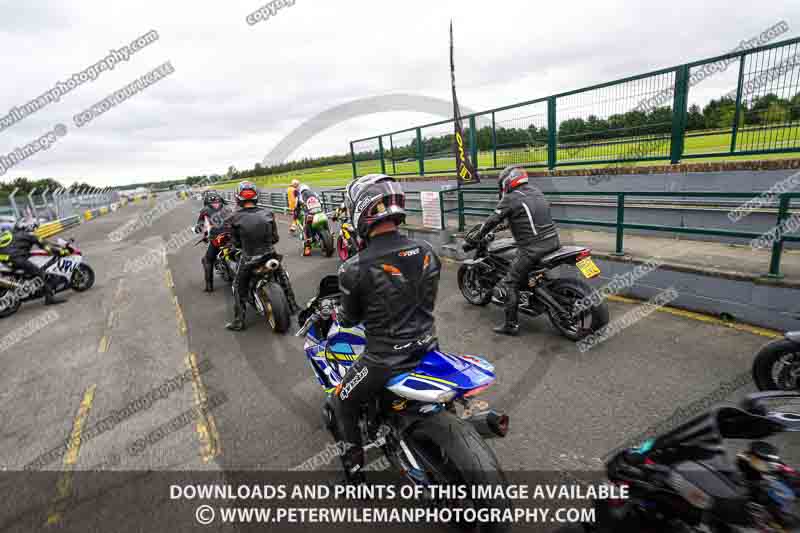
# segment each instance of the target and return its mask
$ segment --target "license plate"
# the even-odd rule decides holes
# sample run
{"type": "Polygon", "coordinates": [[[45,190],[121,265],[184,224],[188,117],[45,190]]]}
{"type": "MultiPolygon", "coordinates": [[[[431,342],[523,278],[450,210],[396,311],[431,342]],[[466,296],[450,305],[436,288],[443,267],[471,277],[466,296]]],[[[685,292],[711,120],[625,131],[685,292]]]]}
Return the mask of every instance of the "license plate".
{"type": "Polygon", "coordinates": [[[587,278],[592,278],[600,274],[601,272],[598,266],[594,262],[591,257],[587,257],[577,262],[576,265],[582,274],[587,278]]]}

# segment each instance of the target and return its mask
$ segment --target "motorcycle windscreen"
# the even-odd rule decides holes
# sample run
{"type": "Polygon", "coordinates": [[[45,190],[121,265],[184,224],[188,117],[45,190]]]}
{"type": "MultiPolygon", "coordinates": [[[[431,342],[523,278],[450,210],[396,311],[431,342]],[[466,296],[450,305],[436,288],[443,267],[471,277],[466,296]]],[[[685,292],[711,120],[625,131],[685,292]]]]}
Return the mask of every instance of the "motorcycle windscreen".
{"type": "Polygon", "coordinates": [[[716,456],[724,456],[725,452],[723,440],[717,423],[716,410],[712,410],[694,417],[687,422],[668,432],[644,443],[639,447],[638,452],[651,457],[658,455],[658,463],[670,463],[687,460],[711,459],[716,456]]]}

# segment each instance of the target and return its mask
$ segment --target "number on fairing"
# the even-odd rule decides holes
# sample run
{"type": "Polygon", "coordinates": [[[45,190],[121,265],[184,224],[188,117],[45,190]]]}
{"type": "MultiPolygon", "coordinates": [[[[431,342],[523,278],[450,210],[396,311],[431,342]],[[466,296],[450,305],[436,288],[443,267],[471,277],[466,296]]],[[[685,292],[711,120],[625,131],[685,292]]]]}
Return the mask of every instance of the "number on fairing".
{"type": "Polygon", "coordinates": [[[68,274],[72,272],[77,264],[78,263],[69,258],[63,258],[58,261],[56,265],[56,269],[64,274],[68,274]]]}

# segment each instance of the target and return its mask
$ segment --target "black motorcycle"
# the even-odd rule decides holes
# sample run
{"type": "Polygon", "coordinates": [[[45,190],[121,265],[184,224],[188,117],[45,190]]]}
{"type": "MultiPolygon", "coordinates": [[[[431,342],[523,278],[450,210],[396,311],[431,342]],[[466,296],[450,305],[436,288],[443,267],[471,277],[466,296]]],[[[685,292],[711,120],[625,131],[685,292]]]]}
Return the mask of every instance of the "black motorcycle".
{"type": "Polygon", "coordinates": [[[614,486],[627,488],[627,499],[595,500],[595,523],[561,527],[557,532],[687,532],[692,531],[721,532],[773,532],[796,531],[800,523],[800,473],[783,462],[777,447],[762,440],[782,432],[800,432],[800,394],[767,392],[751,394],[737,407],[729,406],[715,407],[673,430],[638,447],[618,452],[607,464],[607,478],[614,486]],[[750,444],[731,461],[727,455],[725,439],[750,440],[750,444]]]}
{"type": "Polygon", "coordinates": [[[773,341],[763,346],[754,359],[752,371],[754,381],[759,390],[784,390],[791,391],[800,390],[800,331],[786,332],[783,339],[773,341]]]}
{"type": "MultiPolygon", "coordinates": [[[[578,341],[604,327],[609,322],[609,311],[606,303],[584,309],[577,308],[575,304],[593,293],[591,286],[578,278],[560,278],[553,275],[550,271],[562,265],[575,265],[586,279],[599,275],[600,271],[592,259],[590,248],[578,246],[564,246],[542,258],[538,266],[531,271],[524,289],[520,290],[519,301],[519,311],[529,316],[537,316],[546,312],[551,322],[562,335],[571,340],[578,341]]],[[[458,273],[458,285],[465,299],[473,305],[484,306],[491,302],[502,306],[506,297],[505,292],[498,284],[508,271],[518,249],[512,238],[495,240],[495,232],[507,229],[502,225],[479,241],[474,238],[482,225],[477,224],[464,236],[467,243],[462,247],[465,252],[476,251],[474,258],[463,261],[458,273]]]]}
{"type": "Polygon", "coordinates": [[[282,256],[273,251],[263,255],[247,258],[246,264],[241,264],[238,268],[253,267],[250,281],[250,285],[247,296],[248,302],[255,307],[259,315],[264,316],[271,328],[277,333],[286,333],[290,326],[291,312],[286,290],[284,286],[285,281],[280,274],[282,256]]]}

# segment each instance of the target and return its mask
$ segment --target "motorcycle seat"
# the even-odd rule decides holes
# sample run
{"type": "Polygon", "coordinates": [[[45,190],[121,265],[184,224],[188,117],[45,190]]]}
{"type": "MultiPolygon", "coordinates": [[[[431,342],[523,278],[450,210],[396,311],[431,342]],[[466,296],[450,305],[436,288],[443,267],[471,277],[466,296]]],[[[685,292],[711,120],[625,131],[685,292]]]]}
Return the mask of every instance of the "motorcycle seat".
{"type": "Polygon", "coordinates": [[[558,249],[546,255],[541,259],[541,263],[545,264],[559,262],[563,259],[575,256],[586,250],[586,247],[580,246],[563,246],[558,249]]]}

